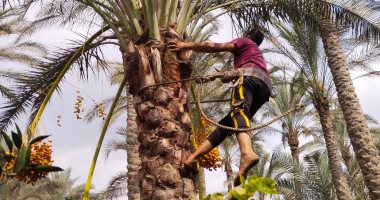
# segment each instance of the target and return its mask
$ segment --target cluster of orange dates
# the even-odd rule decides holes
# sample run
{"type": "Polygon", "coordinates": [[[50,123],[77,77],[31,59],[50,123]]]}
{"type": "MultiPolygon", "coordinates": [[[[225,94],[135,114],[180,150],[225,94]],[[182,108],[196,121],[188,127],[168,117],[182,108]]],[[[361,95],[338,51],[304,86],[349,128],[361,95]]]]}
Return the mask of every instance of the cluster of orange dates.
{"type": "MultiPolygon", "coordinates": [[[[221,167],[220,163],[221,159],[218,148],[216,147],[207,154],[198,159],[199,165],[204,168],[211,170],[213,169],[215,170],[220,167],[221,167]]],[[[212,131],[211,125],[206,119],[202,118],[201,119],[200,121],[201,129],[199,132],[195,134],[195,146],[196,148],[204,142],[212,131]]]]}
{"type": "MultiPolygon", "coordinates": [[[[53,163],[52,156],[52,152],[51,143],[50,141],[48,142],[38,142],[32,145],[31,150],[30,159],[30,163],[36,165],[50,165],[53,163]]],[[[38,180],[46,177],[48,173],[49,172],[37,171],[36,171],[25,169],[16,174],[15,173],[15,177],[21,181],[22,181],[33,184],[34,183],[38,180]]],[[[7,175],[11,173],[14,167],[16,156],[14,152],[10,153],[9,152],[5,152],[6,155],[14,157],[8,162],[7,162],[3,168],[3,172],[0,176],[0,180],[7,176],[7,175]]]]}

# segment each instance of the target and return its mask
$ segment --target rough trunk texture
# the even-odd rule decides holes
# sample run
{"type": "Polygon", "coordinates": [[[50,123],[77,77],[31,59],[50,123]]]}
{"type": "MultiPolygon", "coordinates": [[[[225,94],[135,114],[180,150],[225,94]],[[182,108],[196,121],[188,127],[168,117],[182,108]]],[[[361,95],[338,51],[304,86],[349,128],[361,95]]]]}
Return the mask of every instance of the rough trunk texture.
{"type": "Polygon", "coordinates": [[[343,112],[349,136],[360,167],[365,180],[365,183],[369,191],[370,198],[374,200],[380,200],[380,156],[372,137],[371,137],[369,128],[365,119],[350,76],[344,54],[343,54],[338,36],[335,28],[331,26],[328,26],[320,30],[324,46],[325,52],[328,58],[328,63],[332,74],[341,108],[343,112]]]}
{"type": "Polygon", "coordinates": [[[199,178],[198,182],[199,192],[200,193],[199,196],[202,197],[201,199],[206,197],[207,191],[206,193],[205,174],[205,168],[201,167],[200,166],[199,173],[199,178]]]}
{"type": "Polygon", "coordinates": [[[329,165],[332,176],[332,181],[336,191],[336,195],[339,200],[349,200],[353,199],[347,179],[343,171],[342,166],[340,151],[339,151],[334,131],[333,130],[333,125],[331,116],[329,108],[329,102],[327,98],[314,98],[314,104],[316,109],[319,115],[320,120],[326,145],[328,156],[329,161],[329,165]]]}
{"type": "Polygon", "coordinates": [[[226,159],[225,165],[225,169],[227,182],[228,191],[229,193],[232,189],[233,177],[233,173],[230,161],[226,159]]]}
{"type": "Polygon", "coordinates": [[[185,172],[181,173],[181,162],[184,157],[188,157],[191,152],[190,137],[191,125],[191,121],[187,112],[186,105],[187,94],[186,90],[181,88],[161,87],[155,89],[142,91],[141,95],[135,95],[135,100],[137,111],[137,124],[139,128],[140,154],[142,161],[142,172],[141,199],[189,199],[196,196],[194,181],[194,176],[185,172]]]}
{"type": "MultiPolygon", "coordinates": [[[[189,91],[189,83],[183,82],[151,87],[140,90],[144,86],[160,83],[160,78],[164,82],[184,79],[190,77],[192,69],[185,53],[168,52],[163,45],[154,41],[139,41],[136,46],[133,46],[134,51],[125,54],[126,60],[129,62],[127,71],[128,79],[130,86],[130,93],[134,94],[134,106],[137,112],[136,120],[138,129],[138,139],[140,143],[139,151],[141,160],[140,199],[147,200],[189,199],[196,198],[196,188],[194,182],[196,178],[195,169],[184,169],[182,166],[182,160],[191,154],[191,141],[190,137],[191,127],[191,122],[188,111],[187,102],[189,91]],[[161,71],[163,74],[154,74],[161,71]]],[[[165,33],[163,37],[167,37],[169,33],[165,33]]]]}
{"type": "Polygon", "coordinates": [[[133,200],[140,200],[140,186],[139,184],[140,178],[139,174],[141,169],[141,161],[139,155],[139,151],[138,153],[140,143],[139,143],[137,135],[136,112],[133,106],[133,96],[128,93],[127,100],[127,141],[126,139],[127,147],[127,160],[128,164],[127,168],[128,170],[127,174],[127,178],[128,199],[133,200]]]}
{"type": "Polygon", "coordinates": [[[351,155],[349,146],[345,145],[344,145],[340,148],[341,150],[341,152],[343,160],[347,168],[350,168],[348,167],[352,166],[353,162],[352,164],[352,157],[351,155]]]}

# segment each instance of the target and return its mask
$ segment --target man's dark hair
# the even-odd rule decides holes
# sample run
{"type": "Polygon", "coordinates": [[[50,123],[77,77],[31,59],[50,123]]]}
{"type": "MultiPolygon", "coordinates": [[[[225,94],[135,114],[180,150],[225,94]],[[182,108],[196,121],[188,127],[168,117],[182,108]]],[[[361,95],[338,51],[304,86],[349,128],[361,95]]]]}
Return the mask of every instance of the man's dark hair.
{"type": "Polygon", "coordinates": [[[259,46],[263,41],[264,40],[264,36],[263,32],[259,30],[254,28],[254,29],[249,30],[245,35],[251,39],[253,41],[259,46]]]}

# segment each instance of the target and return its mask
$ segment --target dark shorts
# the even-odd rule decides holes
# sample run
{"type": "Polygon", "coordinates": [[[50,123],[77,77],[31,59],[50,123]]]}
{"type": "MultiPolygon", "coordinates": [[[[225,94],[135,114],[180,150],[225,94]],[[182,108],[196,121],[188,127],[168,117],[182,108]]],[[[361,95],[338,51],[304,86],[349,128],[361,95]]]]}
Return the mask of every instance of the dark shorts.
{"type": "MultiPolygon", "coordinates": [[[[242,84],[238,84],[233,90],[231,96],[231,110],[219,123],[226,126],[237,128],[250,128],[251,126],[250,121],[254,115],[264,103],[268,101],[271,94],[271,90],[261,79],[251,76],[245,76],[242,84]]],[[[208,138],[211,144],[215,147],[219,145],[228,135],[232,134],[232,132],[225,129],[217,128],[208,138]]]]}

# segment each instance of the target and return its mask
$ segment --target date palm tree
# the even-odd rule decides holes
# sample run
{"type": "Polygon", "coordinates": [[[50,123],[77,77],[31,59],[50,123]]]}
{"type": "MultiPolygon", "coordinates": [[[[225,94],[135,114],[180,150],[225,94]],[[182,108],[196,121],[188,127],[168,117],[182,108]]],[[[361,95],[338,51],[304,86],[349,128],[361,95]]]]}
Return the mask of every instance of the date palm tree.
{"type": "MultiPolygon", "coordinates": [[[[283,25],[279,24],[276,26],[279,31],[281,37],[285,39],[289,45],[295,51],[290,51],[283,45],[278,46],[280,52],[288,57],[292,62],[300,71],[300,76],[298,80],[313,101],[314,107],[318,113],[327,149],[331,172],[338,199],[352,199],[352,197],[348,183],[341,165],[342,159],[337,144],[335,133],[333,131],[333,123],[329,108],[330,104],[329,102],[332,97],[333,92],[332,81],[327,71],[327,66],[323,62],[325,59],[318,52],[318,33],[310,27],[305,27],[305,25],[298,24],[296,21],[292,21],[291,28],[288,28],[283,25]]],[[[282,44],[279,42],[275,42],[275,44],[282,44]]]]}
{"type": "MultiPolygon", "coordinates": [[[[157,163],[163,163],[162,155],[169,155],[173,152],[166,148],[166,144],[175,138],[169,139],[161,136],[156,139],[150,139],[156,134],[152,131],[164,120],[175,119],[180,120],[179,124],[170,122],[165,123],[165,134],[168,127],[181,130],[176,132],[176,136],[181,135],[181,138],[176,138],[184,152],[189,152],[186,143],[182,143],[187,131],[181,131],[189,129],[186,111],[183,107],[182,100],[187,98],[186,84],[176,83],[166,86],[138,90],[148,85],[170,80],[178,80],[188,77],[191,71],[187,62],[189,57],[185,51],[177,54],[166,51],[162,42],[168,39],[183,39],[183,33],[189,21],[210,11],[227,5],[242,6],[238,1],[229,1],[225,3],[221,1],[163,1],[156,2],[142,1],[99,1],[79,0],[74,3],[84,4],[83,8],[94,10],[104,21],[108,27],[102,29],[83,45],[75,51],[74,57],[78,57],[80,53],[108,28],[112,30],[121,46],[123,53],[124,60],[127,61],[126,69],[130,83],[130,91],[135,95],[138,118],[141,126],[149,129],[140,129],[144,136],[141,147],[146,153],[143,157],[143,166],[151,169],[144,169],[142,184],[146,189],[144,195],[158,197],[163,194],[163,190],[154,190],[158,185],[167,184],[171,186],[166,188],[165,198],[177,194],[177,188],[185,185],[185,197],[194,195],[191,175],[187,176],[176,170],[170,170],[176,179],[182,177],[182,184],[177,185],[178,181],[170,180],[155,180],[159,177],[151,172],[153,168],[161,173],[161,168],[157,168],[157,163]],[[152,145],[161,148],[152,150],[146,146],[152,142],[158,143],[162,145],[152,145]],[[180,108],[175,111],[168,111],[166,106],[180,108]],[[153,99],[162,96],[165,100],[161,102],[153,99]],[[166,116],[157,119],[151,116],[166,116]],[[152,152],[160,152],[158,157],[152,152]],[[167,65],[169,68],[159,68],[167,65]],[[173,101],[172,95],[177,96],[173,101]],[[173,118],[164,118],[169,115],[173,118]],[[177,7],[178,2],[181,8],[177,7]]],[[[316,16],[326,16],[331,7],[335,8],[343,3],[334,4],[322,1],[279,1],[260,2],[242,1],[244,8],[255,6],[261,8],[265,7],[269,9],[259,9],[255,12],[241,13],[245,14],[244,19],[258,19],[256,14],[268,13],[275,10],[274,14],[280,17],[287,16],[284,14],[299,14],[303,16],[307,16],[311,19],[316,16]],[[322,14],[314,15],[317,11],[326,11],[322,14]],[[295,7],[300,12],[292,12],[295,7]],[[322,9],[315,9],[318,5],[322,9]],[[308,7],[302,5],[314,5],[308,7]]],[[[357,124],[362,126],[364,122],[360,120],[361,112],[357,110],[358,118],[353,117],[354,121],[347,119],[351,140],[357,142],[354,146],[361,167],[372,197],[376,197],[377,182],[373,175],[379,173],[375,166],[379,156],[374,154],[371,139],[366,128],[356,133],[352,127],[357,124]],[[363,151],[359,151],[359,145],[366,145],[363,151]],[[365,158],[376,158],[370,161],[365,158]]],[[[377,33],[375,28],[366,22],[371,21],[367,16],[357,15],[341,15],[341,9],[331,9],[335,15],[344,25],[354,21],[354,25],[358,25],[357,21],[364,22],[360,24],[372,28],[370,33],[377,33]]],[[[30,127],[33,133],[43,109],[51,95],[66,72],[72,64],[67,64],[57,76],[53,77],[54,83],[47,93],[36,116],[30,127]]],[[[181,151],[177,153],[173,163],[165,162],[175,169],[180,162],[179,154],[186,154],[181,151]]],[[[350,114],[348,107],[344,109],[350,114]]],[[[338,89],[338,94],[344,91],[338,89]]],[[[345,99],[347,105],[348,98],[345,99]]]]}
{"type": "Polygon", "coordinates": [[[370,130],[362,112],[362,110],[355,92],[353,84],[349,73],[347,64],[345,60],[343,52],[340,47],[340,42],[336,31],[327,30],[328,27],[324,28],[321,28],[321,34],[325,48],[326,53],[328,56],[328,61],[335,85],[338,92],[338,97],[342,111],[343,111],[350,139],[358,161],[364,176],[364,179],[369,190],[371,199],[375,199],[380,198],[380,163],[379,165],[380,156],[376,147],[373,139],[370,134],[370,130]]]}
{"type": "Polygon", "coordinates": [[[310,154],[306,152],[303,152],[303,158],[295,162],[291,155],[280,146],[274,149],[271,153],[267,152],[263,152],[262,158],[259,162],[258,166],[252,170],[253,175],[272,178],[277,181],[277,187],[279,194],[271,195],[258,194],[254,197],[261,200],[268,199],[308,199],[312,200],[317,199],[323,200],[327,199],[332,200],[336,199],[335,192],[332,187],[331,178],[329,171],[326,157],[327,155],[322,152],[316,151],[310,154]]]}
{"type": "MultiPolygon", "coordinates": [[[[139,199],[140,191],[140,187],[138,183],[139,179],[139,171],[141,167],[139,155],[138,151],[139,143],[137,139],[136,124],[136,112],[133,106],[133,97],[130,93],[125,96],[121,96],[113,113],[112,121],[127,109],[128,115],[126,145],[122,145],[120,142],[115,143],[114,147],[125,147],[128,155],[128,170],[127,174],[129,178],[125,179],[128,180],[128,195],[130,199],[139,199]]],[[[220,26],[217,22],[212,20],[215,16],[211,14],[207,14],[196,20],[187,28],[188,40],[193,41],[204,41],[208,39],[219,30],[220,26]]],[[[194,68],[195,74],[202,74],[209,69],[209,67],[215,64],[224,57],[223,56],[210,54],[208,55],[194,54],[191,59],[194,64],[194,68]]],[[[124,76],[121,69],[122,65],[116,63],[112,65],[114,69],[111,78],[111,84],[120,84],[124,76]]],[[[86,117],[90,122],[96,116],[98,109],[98,105],[96,105],[86,117]]],[[[114,98],[110,98],[100,104],[104,104],[106,108],[109,107],[114,100],[114,98]]],[[[203,181],[198,181],[200,185],[197,186],[200,187],[204,184],[204,178],[200,177],[203,181]]],[[[204,190],[199,190],[205,192],[205,186],[203,186],[204,190]]],[[[201,175],[203,169],[201,167],[201,175]]]]}
{"type": "Polygon", "coordinates": [[[347,125],[348,132],[355,154],[357,158],[367,186],[368,187],[371,199],[380,199],[380,166],[379,162],[380,158],[369,129],[364,117],[349,74],[347,62],[342,50],[339,37],[337,30],[337,26],[352,27],[351,33],[359,37],[366,38],[370,38],[378,41],[380,33],[379,18],[376,9],[379,3],[375,1],[350,1],[346,0],[342,1],[304,0],[275,0],[273,1],[267,1],[260,6],[257,6],[256,1],[249,1],[244,8],[236,12],[237,14],[236,18],[240,27],[245,27],[254,23],[267,22],[272,16],[287,20],[289,16],[300,21],[309,21],[314,27],[318,27],[324,46],[324,50],[328,60],[329,66],[337,92],[337,94],[347,125]]]}
{"type": "MultiPolygon", "coordinates": [[[[347,152],[339,149],[336,137],[337,137],[333,130],[334,125],[330,109],[333,98],[335,93],[331,76],[328,70],[325,55],[317,52],[324,52],[319,49],[318,30],[313,30],[311,26],[307,28],[307,24],[302,25],[292,20],[292,29],[280,24],[276,25],[281,37],[287,41],[287,44],[295,50],[294,52],[287,49],[283,43],[276,42],[282,54],[289,58],[300,71],[301,75],[299,81],[306,89],[313,100],[314,107],[318,113],[323,133],[325,139],[330,166],[334,185],[337,192],[338,199],[350,199],[354,198],[350,194],[350,188],[344,172],[342,168],[342,158],[340,154],[347,155],[347,152]]],[[[348,53],[349,63],[357,63],[350,69],[356,69],[358,68],[373,71],[370,66],[362,66],[371,62],[362,63],[361,59],[370,55],[375,59],[377,49],[369,46],[364,51],[360,51],[361,55],[357,55],[353,56],[348,53]]],[[[346,47],[350,52],[355,51],[360,43],[345,38],[346,47]]],[[[347,149],[344,144],[339,146],[347,149]]]]}
{"type": "Polygon", "coordinates": [[[363,176],[360,172],[360,168],[356,159],[355,158],[348,136],[346,127],[343,115],[341,111],[337,105],[336,106],[337,102],[332,102],[332,112],[331,110],[332,115],[334,132],[337,133],[338,146],[342,156],[344,165],[345,165],[348,182],[352,192],[353,192],[355,199],[361,199],[365,200],[369,199],[368,192],[365,186],[363,176]]]}
{"type": "MultiPolygon", "coordinates": [[[[285,147],[286,142],[290,148],[291,154],[294,160],[298,160],[299,151],[300,143],[299,138],[312,136],[317,139],[318,135],[318,127],[312,122],[314,121],[313,110],[309,107],[306,106],[304,109],[298,111],[278,120],[272,127],[272,131],[282,134],[282,141],[285,147]]],[[[283,112],[299,104],[308,105],[311,99],[309,95],[307,94],[305,89],[299,86],[295,78],[289,79],[291,80],[286,80],[290,74],[288,75],[283,75],[275,88],[276,92],[276,96],[269,104],[266,108],[266,112],[263,115],[267,117],[272,116],[276,116],[278,113],[283,112]]],[[[283,65],[280,62],[276,64],[283,65]]]]}
{"type": "MultiPolygon", "coordinates": [[[[71,169],[67,169],[61,172],[55,172],[51,173],[48,177],[40,179],[33,185],[22,182],[16,179],[6,179],[0,183],[0,189],[1,194],[0,199],[2,200],[7,200],[12,199],[16,200],[27,199],[39,199],[43,200],[58,199],[79,199],[83,192],[83,185],[73,186],[77,179],[70,178],[71,169]]],[[[101,195],[97,194],[91,194],[91,199],[103,199],[101,195]]]]}

